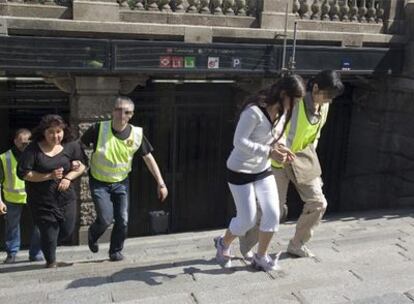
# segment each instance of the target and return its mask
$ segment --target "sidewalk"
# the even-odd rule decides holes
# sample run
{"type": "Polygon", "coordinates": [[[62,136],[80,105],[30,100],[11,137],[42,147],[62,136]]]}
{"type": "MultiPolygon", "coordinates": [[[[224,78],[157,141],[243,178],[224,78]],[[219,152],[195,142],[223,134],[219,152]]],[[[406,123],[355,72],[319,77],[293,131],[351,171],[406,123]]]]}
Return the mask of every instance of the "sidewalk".
{"type": "MultiPolygon", "coordinates": [[[[283,224],[272,242],[271,254],[282,250],[280,265],[282,270],[269,273],[255,271],[241,259],[234,261],[232,269],[221,269],[214,260],[215,251],[212,239],[223,231],[198,232],[128,239],[124,253],[127,259],[120,262],[108,262],[107,257],[108,244],[100,244],[100,253],[92,254],[86,246],[60,247],[57,254],[58,260],[67,264],[56,269],[43,269],[43,263],[29,263],[25,260],[28,254],[24,251],[19,254],[19,262],[12,265],[0,264],[0,303],[8,304],[23,303],[88,303],[193,304],[222,303],[231,304],[250,303],[271,304],[300,303],[307,304],[314,303],[403,304],[414,303],[414,209],[368,212],[329,217],[318,227],[310,247],[318,258],[293,258],[284,253],[288,242],[294,231],[294,223],[283,224]]],[[[238,245],[234,244],[235,254],[239,256],[238,245]]],[[[0,258],[4,259],[5,255],[2,251],[0,258]]]]}

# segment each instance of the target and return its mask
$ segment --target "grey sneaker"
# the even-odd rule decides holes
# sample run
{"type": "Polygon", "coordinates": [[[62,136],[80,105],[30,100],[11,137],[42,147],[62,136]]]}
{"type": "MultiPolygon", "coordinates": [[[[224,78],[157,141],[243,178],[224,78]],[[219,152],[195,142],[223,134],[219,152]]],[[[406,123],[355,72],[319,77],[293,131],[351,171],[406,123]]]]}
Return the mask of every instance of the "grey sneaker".
{"type": "Polygon", "coordinates": [[[214,243],[217,250],[216,255],[216,259],[219,264],[223,267],[226,268],[230,268],[231,266],[231,252],[230,248],[225,248],[222,242],[222,236],[214,238],[214,243]]]}
{"type": "Polygon", "coordinates": [[[275,260],[274,260],[268,255],[267,255],[260,257],[256,254],[255,254],[252,261],[252,265],[255,269],[267,272],[270,271],[278,270],[281,268],[278,264],[278,259],[280,255],[280,254],[277,255],[275,260]]]}
{"type": "Polygon", "coordinates": [[[305,244],[301,244],[301,246],[295,246],[291,240],[289,243],[287,250],[288,253],[295,256],[300,257],[315,257],[315,256],[309,249],[305,244]]]}
{"type": "Polygon", "coordinates": [[[7,254],[7,256],[5,260],[2,262],[5,264],[12,264],[16,262],[16,255],[14,254],[7,254]]]}

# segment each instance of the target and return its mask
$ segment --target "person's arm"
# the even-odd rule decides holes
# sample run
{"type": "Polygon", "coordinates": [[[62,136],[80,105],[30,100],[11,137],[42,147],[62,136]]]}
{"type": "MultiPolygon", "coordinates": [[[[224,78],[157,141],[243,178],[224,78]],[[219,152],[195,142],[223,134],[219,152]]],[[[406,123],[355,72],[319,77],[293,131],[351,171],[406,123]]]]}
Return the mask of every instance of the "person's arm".
{"type": "MultiPolygon", "coordinates": [[[[2,191],[2,187],[4,179],[4,174],[3,165],[1,161],[0,162],[0,192],[2,191]]],[[[1,195],[0,196],[0,215],[6,214],[7,212],[7,208],[5,204],[4,204],[2,200],[1,195]]]]}
{"type": "Polygon", "coordinates": [[[70,186],[73,181],[74,180],[83,174],[86,168],[85,164],[86,160],[86,155],[83,150],[79,141],[75,141],[66,145],[64,148],[68,150],[70,154],[71,158],[71,167],[70,171],[63,176],[58,186],[58,191],[66,191],[70,186]]]}
{"type": "Polygon", "coordinates": [[[43,182],[48,180],[59,179],[63,178],[63,168],[59,168],[47,173],[42,173],[35,171],[31,170],[26,173],[23,177],[24,181],[35,182],[43,182]]]}
{"type": "Polygon", "coordinates": [[[151,153],[149,153],[142,157],[147,167],[153,176],[157,183],[157,187],[158,197],[162,203],[165,200],[168,195],[168,190],[162,176],[158,166],[154,158],[151,153]]]}
{"type": "Polygon", "coordinates": [[[258,115],[255,111],[250,108],[241,113],[235,132],[233,141],[233,145],[244,152],[254,156],[256,155],[265,157],[269,156],[271,149],[271,145],[265,145],[258,143],[254,142],[249,138],[251,134],[260,122],[258,115]]]}
{"type": "Polygon", "coordinates": [[[94,124],[88,128],[81,137],[80,140],[81,143],[87,148],[88,148],[92,145],[94,149],[95,149],[97,142],[99,129],[99,125],[98,124],[94,124]]]}
{"type": "Polygon", "coordinates": [[[0,199],[0,215],[3,215],[7,213],[7,207],[0,199]]]}
{"type": "Polygon", "coordinates": [[[58,186],[58,190],[61,191],[66,191],[69,187],[70,185],[73,181],[74,180],[83,174],[86,168],[86,167],[81,161],[77,161],[77,166],[70,171],[64,176],[62,178],[58,186]]]}

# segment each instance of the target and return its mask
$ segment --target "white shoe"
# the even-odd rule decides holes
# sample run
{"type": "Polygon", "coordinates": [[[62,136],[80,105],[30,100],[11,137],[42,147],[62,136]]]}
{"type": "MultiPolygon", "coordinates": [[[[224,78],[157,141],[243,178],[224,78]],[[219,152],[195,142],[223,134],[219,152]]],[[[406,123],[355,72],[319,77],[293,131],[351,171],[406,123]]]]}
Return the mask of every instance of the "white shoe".
{"type": "Polygon", "coordinates": [[[223,237],[221,236],[219,237],[214,238],[214,243],[217,250],[216,255],[216,259],[219,264],[223,267],[225,268],[229,268],[232,266],[231,263],[231,249],[229,248],[225,248],[222,241],[223,237]]]}
{"type": "Polygon", "coordinates": [[[252,265],[255,269],[267,272],[270,271],[279,270],[280,266],[278,265],[278,261],[280,254],[281,253],[277,254],[276,259],[274,260],[268,255],[267,255],[260,257],[256,254],[253,257],[252,265]]]}
{"type": "Polygon", "coordinates": [[[315,257],[315,256],[304,243],[299,246],[295,246],[291,240],[289,243],[287,250],[288,253],[298,257],[315,257]]]}

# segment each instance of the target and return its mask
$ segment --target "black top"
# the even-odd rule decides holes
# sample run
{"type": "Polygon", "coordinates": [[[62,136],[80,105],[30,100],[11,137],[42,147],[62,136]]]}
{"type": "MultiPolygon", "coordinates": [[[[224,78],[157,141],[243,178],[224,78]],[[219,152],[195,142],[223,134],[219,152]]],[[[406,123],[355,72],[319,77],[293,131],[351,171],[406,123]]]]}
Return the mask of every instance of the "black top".
{"type": "MultiPolygon", "coordinates": [[[[96,123],[87,130],[85,132],[81,138],[81,142],[88,147],[91,143],[94,148],[94,152],[95,152],[97,144],[99,133],[99,123],[96,123]]],[[[153,148],[145,136],[143,136],[142,143],[137,152],[140,156],[144,156],[152,152],[153,148]]],[[[124,130],[120,132],[112,128],[112,132],[116,138],[122,140],[126,140],[130,135],[132,128],[129,124],[124,130]]]]}
{"type": "MultiPolygon", "coordinates": [[[[67,205],[76,201],[76,195],[73,183],[71,183],[67,191],[57,191],[60,180],[48,180],[41,182],[25,182],[27,195],[27,203],[31,206],[35,220],[60,221],[64,220],[63,215],[63,208],[67,205]]],[[[17,174],[22,180],[28,171],[36,171],[40,173],[49,173],[56,169],[63,167],[65,176],[70,170],[71,166],[71,161],[78,160],[85,164],[85,155],[78,141],[63,144],[63,149],[58,155],[51,157],[43,153],[37,142],[31,143],[25,150],[20,157],[17,169],[17,174]]]]}
{"type": "MultiPolygon", "coordinates": [[[[18,161],[20,156],[22,152],[15,146],[14,145],[11,149],[12,153],[17,161],[18,161]]],[[[4,171],[3,164],[0,160],[0,183],[2,184],[4,181],[4,171]]],[[[6,150],[4,153],[7,152],[6,150]]]]}

